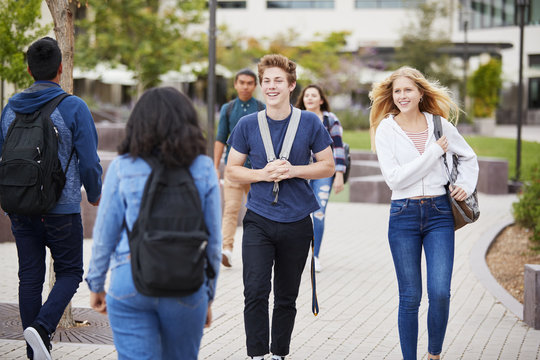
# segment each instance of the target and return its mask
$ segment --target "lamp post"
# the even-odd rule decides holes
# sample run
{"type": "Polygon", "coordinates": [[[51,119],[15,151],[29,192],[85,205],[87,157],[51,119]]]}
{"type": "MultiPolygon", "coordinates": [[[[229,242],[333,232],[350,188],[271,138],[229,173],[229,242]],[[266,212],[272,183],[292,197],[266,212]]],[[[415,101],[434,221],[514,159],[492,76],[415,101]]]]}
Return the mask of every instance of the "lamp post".
{"type": "Polygon", "coordinates": [[[517,139],[516,162],[516,172],[514,182],[515,186],[519,186],[520,182],[521,153],[521,139],[522,117],[523,82],[523,55],[524,25],[525,21],[524,16],[525,9],[529,4],[529,0],[517,0],[517,4],[519,13],[520,41],[519,54],[519,70],[518,83],[517,106],[517,139]]]}
{"type": "Polygon", "coordinates": [[[467,97],[467,80],[469,59],[468,46],[468,37],[467,39],[469,22],[470,12],[470,8],[469,1],[465,0],[463,3],[462,14],[463,27],[464,35],[463,58],[463,78],[462,101],[462,105],[466,111],[468,110],[467,97]]]}
{"type": "Polygon", "coordinates": [[[216,58],[216,14],[217,0],[209,0],[209,40],[208,69],[207,92],[207,113],[208,117],[207,126],[207,147],[208,155],[212,157],[213,155],[215,120],[216,87],[216,76],[215,72],[216,58]]]}

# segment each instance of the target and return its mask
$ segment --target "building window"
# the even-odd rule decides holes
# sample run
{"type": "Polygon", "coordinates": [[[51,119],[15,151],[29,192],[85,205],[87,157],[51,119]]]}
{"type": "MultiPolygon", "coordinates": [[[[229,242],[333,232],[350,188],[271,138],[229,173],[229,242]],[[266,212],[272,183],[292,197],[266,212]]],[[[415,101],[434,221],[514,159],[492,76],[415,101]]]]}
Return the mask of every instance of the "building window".
{"type": "Polygon", "coordinates": [[[280,9],[284,8],[291,9],[304,9],[308,8],[311,9],[334,9],[334,0],[285,0],[283,1],[267,1],[267,9],[280,9]]]}
{"type": "Polygon", "coordinates": [[[528,107],[531,109],[540,109],[540,78],[529,78],[529,86],[528,97],[529,99],[528,104],[529,102],[528,107]]]}
{"type": "Polygon", "coordinates": [[[529,62],[529,67],[534,68],[540,68],[540,54],[532,54],[528,56],[529,62]]]}
{"type": "Polygon", "coordinates": [[[246,7],[246,1],[219,1],[218,0],[217,5],[218,8],[231,9],[243,8],[244,10],[246,7]]]}
{"type": "Polygon", "coordinates": [[[530,0],[529,3],[529,10],[530,15],[529,20],[529,24],[539,25],[540,23],[540,1],[530,0]]]}
{"type": "Polygon", "coordinates": [[[411,8],[416,7],[421,4],[426,2],[424,0],[355,0],[354,3],[356,9],[365,8],[411,8]]]}

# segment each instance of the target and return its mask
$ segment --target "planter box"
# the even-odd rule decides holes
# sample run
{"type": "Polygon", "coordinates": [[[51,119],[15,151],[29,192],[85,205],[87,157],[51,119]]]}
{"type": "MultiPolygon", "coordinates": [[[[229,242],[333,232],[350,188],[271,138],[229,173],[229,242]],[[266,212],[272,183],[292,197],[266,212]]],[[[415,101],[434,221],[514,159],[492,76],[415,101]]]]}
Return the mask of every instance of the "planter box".
{"type": "Polygon", "coordinates": [[[492,136],[494,135],[496,123],[495,118],[475,118],[474,125],[475,131],[476,129],[477,134],[484,136],[492,136]]]}

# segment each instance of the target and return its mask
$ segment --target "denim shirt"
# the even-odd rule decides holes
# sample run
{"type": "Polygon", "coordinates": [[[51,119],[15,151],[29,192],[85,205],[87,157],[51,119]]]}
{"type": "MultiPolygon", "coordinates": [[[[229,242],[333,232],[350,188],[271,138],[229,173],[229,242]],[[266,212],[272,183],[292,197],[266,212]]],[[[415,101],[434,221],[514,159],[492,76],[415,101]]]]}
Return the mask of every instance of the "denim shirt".
{"type": "MultiPolygon", "coordinates": [[[[102,195],[93,232],[93,240],[92,255],[86,280],[91,291],[96,293],[104,291],[105,282],[107,271],[123,264],[130,262],[130,252],[127,234],[123,226],[124,217],[129,229],[132,229],[138,215],[145,184],[151,171],[150,166],[141,158],[133,158],[128,155],[123,155],[116,158],[110,165],[106,174],[102,195]]],[[[190,170],[199,193],[205,221],[209,234],[207,249],[208,259],[216,274],[215,278],[206,280],[208,291],[209,301],[214,300],[216,281],[219,272],[221,260],[221,208],[220,191],[216,174],[212,160],[204,155],[199,155],[190,166],[190,170]]]]}

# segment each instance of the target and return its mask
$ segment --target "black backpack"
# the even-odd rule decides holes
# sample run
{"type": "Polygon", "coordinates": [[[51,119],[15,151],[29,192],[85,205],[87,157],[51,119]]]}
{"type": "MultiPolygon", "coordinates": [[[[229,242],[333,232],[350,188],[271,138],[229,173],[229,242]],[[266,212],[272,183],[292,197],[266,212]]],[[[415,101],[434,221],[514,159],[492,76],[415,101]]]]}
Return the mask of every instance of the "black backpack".
{"type": "MultiPolygon", "coordinates": [[[[2,209],[8,213],[24,215],[35,215],[46,214],[55,206],[61,195],[66,181],[65,173],[58,158],[58,142],[61,141],[58,131],[50,117],[56,107],[69,94],[63,93],[50,101],[40,109],[31,114],[15,113],[15,119],[11,123],[4,141],[0,162],[0,202],[2,209]]],[[[67,171],[73,152],[72,151],[65,169],[67,171]]]]}
{"type": "Polygon", "coordinates": [[[198,290],[203,283],[205,271],[209,278],[216,276],[207,260],[206,251],[208,236],[198,191],[188,168],[177,167],[168,169],[155,158],[144,158],[153,169],[145,185],[138,216],[130,232],[124,220],[124,226],[127,230],[131,255],[131,268],[135,287],[142,295],[157,297],[178,297],[188,295],[198,290]]]}

